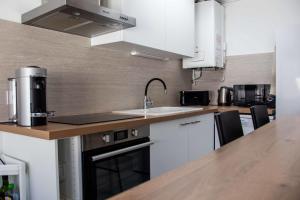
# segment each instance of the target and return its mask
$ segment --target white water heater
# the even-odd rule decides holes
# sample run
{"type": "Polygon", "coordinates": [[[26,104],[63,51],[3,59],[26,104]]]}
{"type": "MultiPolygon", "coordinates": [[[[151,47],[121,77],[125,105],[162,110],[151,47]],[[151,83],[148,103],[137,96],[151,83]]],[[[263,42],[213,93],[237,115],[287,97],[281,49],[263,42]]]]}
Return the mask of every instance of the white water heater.
{"type": "Polygon", "coordinates": [[[219,3],[213,0],[203,1],[196,3],[195,8],[195,32],[196,30],[195,39],[195,54],[194,58],[183,59],[183,68],[187,69],[191,68],[214,67],[220,68],[224,68],[225,62],[226,45],[225,44],[225,32],[224,17],[225,19],[224,7],[219,3]]]}

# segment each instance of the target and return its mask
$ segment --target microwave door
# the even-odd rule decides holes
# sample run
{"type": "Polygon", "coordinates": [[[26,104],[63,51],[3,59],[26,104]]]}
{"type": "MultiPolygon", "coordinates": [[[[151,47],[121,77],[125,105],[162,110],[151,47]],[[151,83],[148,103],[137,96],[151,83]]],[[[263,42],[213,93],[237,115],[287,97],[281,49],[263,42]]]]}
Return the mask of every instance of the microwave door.
{"type": "Polygon", "coordinates": [[[247,85],[246,87],[245,85],[245,90],[246,96],[245,94],[246,102],[248,105],[252,105],[255,104],[256,90],[257,89],[256,85],[247,85]]]}

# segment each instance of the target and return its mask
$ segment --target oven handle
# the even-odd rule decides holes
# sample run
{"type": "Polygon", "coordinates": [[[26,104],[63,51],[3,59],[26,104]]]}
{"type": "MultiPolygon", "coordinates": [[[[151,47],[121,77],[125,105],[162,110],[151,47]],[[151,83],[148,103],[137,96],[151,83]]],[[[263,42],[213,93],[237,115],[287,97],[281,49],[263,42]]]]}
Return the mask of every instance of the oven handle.
{"type": "Polygon", "coordinates": [[[92,157],[92,161],[94,162],[97,161],[110,157],[122,154],[128,152],[143,148],[154,144],[154,141],[151,141],[144,143],[133,146],[126,148],[110,152],[98,155],[92,157]]]}

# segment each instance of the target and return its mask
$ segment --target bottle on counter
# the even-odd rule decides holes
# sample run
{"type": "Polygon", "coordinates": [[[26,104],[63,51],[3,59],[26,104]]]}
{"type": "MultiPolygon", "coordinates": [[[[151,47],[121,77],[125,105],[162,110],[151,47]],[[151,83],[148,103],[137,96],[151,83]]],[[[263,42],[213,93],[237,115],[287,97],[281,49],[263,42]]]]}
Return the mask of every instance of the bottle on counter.
{"type": "Polygon", "coordinates": [[[9,184],[8,176],[2,176],[2,185],[0,189],[0,200],[5,200],[5,197],[8,190],[9,184]]]}
{"type": "Polygon", "coordinates": [[[10,195],[11,195],[13,200],[19,200],[20,198],[19,199],[19,194],[17,190],[16,191],[16,187],[15,184],[9,184],[11,185],[10,188],[10,195]]]}
{"type": "Polygon", "coordinates": [[[14,184],[10,184],[8,178],[8,176],[3,176],[2,179],[2,187],[0,189],[0,200],[19,200],[19,195],[17,191],[16,193],[15,186],[14,184]]]}
{"type": "Polygon", "coordinates": [[[15,185],[13,184],[8,184],[7,192],[5,194],[5,200],[16,200],[14,196],[15,196],[15,191],[14,193],[15,185]]]}

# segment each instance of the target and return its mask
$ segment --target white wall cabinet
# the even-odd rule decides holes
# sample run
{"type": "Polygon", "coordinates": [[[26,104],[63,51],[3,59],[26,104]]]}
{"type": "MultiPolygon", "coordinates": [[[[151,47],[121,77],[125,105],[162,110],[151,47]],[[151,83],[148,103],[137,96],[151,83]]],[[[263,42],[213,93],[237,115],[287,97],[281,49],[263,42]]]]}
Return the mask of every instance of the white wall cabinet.
{"type": "Polygon", "coordinates": [[[210,152],[213,151],[214,118],[213,114],[206,114],[208,115],[203,115],[170,121],[152,124],[150,126],[150,137],[155,143],[151,147],[150,159],[151,171],[151,178],[158,176],[166,172],[176,168],[192,160],[198,159],[210,152]]]}
{"type": "Polygon", "coordinates": [[[122,0],[121,7],[121,12],[125,14],[136,18],[136,27],[123,30],[116,32],[98,36],[91,39],[92,46],[103,45],[106,47],[110,47],[128,51],[135,50],[142,51],[142,53],[151,54],[155,50],[160,50],[160,56],[166,56],[170,54],[174,54],[178,57],[194,57],[194,1],[192,0],[122,0]]]}
{"type": "Polygon", "coordinates": [[[123,35],[123,40],[132,43],[141,45],[147,47],[162,49],[164,48],[164,20],[162,20],[164,13],[164,1],[160,0],[123,0],[122,8],[123,6],[122,12],[127,14],[127,15],[135,17],[137,21],[136,27],[124,30],[119,33],[123,35]],[[155,9],[155,14],[153,13],[155,9]]]}
{"type": "MultiPolygon", "coordinates": [[[[171,58],[192,57],[194,56],[194,6],[195,8],[194,0],[116,0],[114,1],[110,0],[110,5],[118,5],[116,6],[112,6],[113,9],[120,9],[121,12],[125,14],[136,18],[137,22],[136,27],[123,30],[95,37],[91,39],[91,46],[102,45],[123,51],[140,51],[144,54],[148,54],[156,56],[167,57],[171,58]]],[[[21,14],[39,6],[42,1],[34,0],[26,2],[8,1],[6,2],[2,10],[0,7],[0,18],[10,20],[17,22],[21,22],[21,14]]]]}
{"type": "Polygon", "coordinates": [[[192,57],[194,56],[195,39],[195,5],[193,0],[165,0],[165,35],[166,33],[165,40],[165,50],[171,52],[178,54],[187,56],[192,57]]]}

